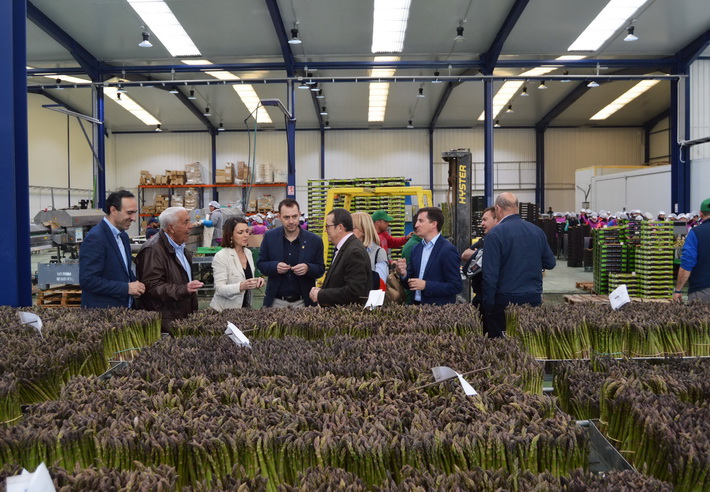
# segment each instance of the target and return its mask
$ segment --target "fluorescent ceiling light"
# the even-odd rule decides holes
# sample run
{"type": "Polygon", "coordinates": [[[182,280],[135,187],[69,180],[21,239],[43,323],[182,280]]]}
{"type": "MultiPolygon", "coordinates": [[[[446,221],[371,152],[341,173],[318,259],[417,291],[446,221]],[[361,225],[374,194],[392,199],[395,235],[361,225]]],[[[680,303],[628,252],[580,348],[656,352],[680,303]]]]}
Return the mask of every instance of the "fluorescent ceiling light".
{"type": "Polygon", "coordinates": [[[128,0],[129,3],[150,30],[160,41],[170,53],[174,57],[200,56],[200,52],[167,4],[162,0],[128,0]]]}
{"type": "MultiPolygon", "coordinates": [[[[380,122],[384,121],[387,103],[389,87],[389,82],[370,82],[369,89],[369,98],[368,121],[373,122],[380,122]]],[[[397,69],[389,68],[373,68],[370,74],[373,77],[392,77],[397,69]]],[[[375,57],[374,62],[383,62],[398,61],[400,57],[375,57]]]]}
{"type": "MultiPolygon", "coordinates": [[[[234,89],[250,113],[254,113],[257,123],[268,124],[273,123],[265,108],[260,108],[256,112],[260,99],[251,85],[239,85],[233,85],[234,89]]],[[[227,71],[204,71],[205,74],[220,80],[228,81],[241,80],[239,76],[227,71]]],[[[188,65],[211,65],[212,63],[208,60],[200,59],[202,60],[181,60],[188,65]]]]}
{"type": "Polygon", "coordinates": [[[644,80],[637,84],[590,118],[590,120],[602,120],[607,118],[636,98],[657,84],[660,80],[644,80]]]}
{"type": "Polygon", "coordinates": [[[373,21],[373,39],[371,49],[372,53],[397,53],[402,51],[404,38],[409,14],[410,0],[375,0],[374,4],[373,21]]]}
{"type": "Polygon", "coordinates": [[[104,87],[104,95],[108,97],[114,101],[139,119],[145,124],[151,126],[156,125],[160,125],[161,122],[158,120],[146,110],[132,99],[128,94],[122,94],[120,98],[116,87],[104,87]]]}
{"type": "Polygon", "coordinates": [[[627,24],[634,15],[649,0],[610,0],[597,16],[568,48],[568,51],[596,51],[623,26],[627,24]]]}
{"type": "MultiPolygon", "coordinates": [[[[525,81],[521,80],[515,80],[511,81],[506,81],[493,98],[493,115],[494,120],[498,116],[502,109],[506,107],[521,87],[524,85],[525,81]]],[[[520,74],[520,76],[529,76],[531,77],[544,75],[557,69],[559,66],[554,65],[537,67],[520,74]]],[[[558,61],[584,59],[586,56],[571,55],[557,57],[558,61]]],[[[485,118],[485,109],[477,119],[482,122],[485,118]]]]}

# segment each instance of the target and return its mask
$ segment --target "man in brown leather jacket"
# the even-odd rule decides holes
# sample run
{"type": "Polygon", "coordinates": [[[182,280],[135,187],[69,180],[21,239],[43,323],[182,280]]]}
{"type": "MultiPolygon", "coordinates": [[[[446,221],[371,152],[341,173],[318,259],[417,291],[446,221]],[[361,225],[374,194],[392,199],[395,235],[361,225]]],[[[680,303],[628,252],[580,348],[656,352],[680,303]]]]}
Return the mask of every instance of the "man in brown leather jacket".
{"type": "Polygon", "coordinates": [[[136,258],[138,279],[145,285],[145,292],[141,298],[141,309],[160,312],[162,316],[162,331],[169,333],[173,320],[184,318],[198,309],[197,290],[204,285],[201,281],[192,280],[191,265],[191,254],[185,250],[185,243],[189,235],[190,224],[188,211],[182,207],[169,207],[159,217],[161,230],[143,245],[136,258]]]}

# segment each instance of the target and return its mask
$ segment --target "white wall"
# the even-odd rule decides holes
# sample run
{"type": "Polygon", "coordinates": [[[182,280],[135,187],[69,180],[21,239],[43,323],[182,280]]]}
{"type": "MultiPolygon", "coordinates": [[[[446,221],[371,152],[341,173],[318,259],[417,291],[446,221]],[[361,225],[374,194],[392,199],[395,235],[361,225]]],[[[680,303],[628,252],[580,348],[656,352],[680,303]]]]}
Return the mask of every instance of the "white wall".
{"type": "MultiPolygon", "coordinates": [[[[91,149],[85,138],[77,119],[42,107],[53,102],[40,95],[28,94],[29,166],[29,182],[32,187],[41,187],[70,188],[92,190],[93,163],[91,149]]],[[[29,188],[29,208],[31,220],[39,210],[52,205],[52,192],[48,189],[29,188]]],[[[71,203],[68,203],[68,194],[66,190],[58,189],[54,191],[54,207],[63,209],[69,205],[77,205],[80,199],[91,199],[91,191],[71,191],[71,203]]],[[[92,124],[84,121],[84,127],[91,138],[92,124]]]]}
{"type": "Polygon", "coordinates": [[[670,165],[661,165],[640,170],[595,176],[591,178],[592,186],[592,191],[590,195],[590,208],[594,210],[622,211],[623,210],[638,209],[656,214],[660,209],[668,213],[671,208],[670,165]]]}
{"type": "MultiPolygon", "coordinates": [[[[690,71],[690,136],[691,140],[710,136],[710,91],[707,90],[710,86],[710,60],[704,59],[695,61],[691,66],[690,71]]],[[[691,148],[690,156],[692,160],[710,158],[710,143],[704,143],[691,148]]]]}

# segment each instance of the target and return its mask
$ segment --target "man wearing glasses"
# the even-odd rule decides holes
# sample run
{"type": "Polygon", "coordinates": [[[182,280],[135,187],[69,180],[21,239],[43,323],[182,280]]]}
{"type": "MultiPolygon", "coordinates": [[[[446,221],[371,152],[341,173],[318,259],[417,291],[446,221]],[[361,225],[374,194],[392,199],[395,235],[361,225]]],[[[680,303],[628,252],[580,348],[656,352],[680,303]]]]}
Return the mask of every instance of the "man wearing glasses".
{"type": "Polygon", "coordinates": [[[372,284],[372,274],[369,256],[361,241],[353,235],[353,223],[351,214],[347,210],[340,208],[335,208],[326,216],[326,230],[329,240],[335,247],[333,260],[327,273],[322,288],[313,287],[310,292],[310,299],[321,306],[328,306],[354,304],[365,304],[372,284]]]}

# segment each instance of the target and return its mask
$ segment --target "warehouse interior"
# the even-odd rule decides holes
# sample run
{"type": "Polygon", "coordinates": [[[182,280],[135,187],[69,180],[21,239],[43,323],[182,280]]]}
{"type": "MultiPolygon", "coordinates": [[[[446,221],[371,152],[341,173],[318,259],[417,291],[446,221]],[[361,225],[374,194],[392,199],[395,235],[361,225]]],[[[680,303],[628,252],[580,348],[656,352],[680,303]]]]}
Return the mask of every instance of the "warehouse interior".
{"type": "MultiPolygon", "coordinates": [[[[710,9],[705,0],[19,0],[0,3],[0,32],[6,48],[0,56],[0,187],[11,226],[0,237],[0,269],[7,273],[0,296],[0,489],[44,481],[44,490],[630,490],[710,490],[710,304],[689,301],[690,283],[676,287],[687,236],[696,239],[710,191],[710,9]],[[494,338],[465,266],[456,274],[462,290],[446,306],[392,299],[379,306],[263,307],[270,276],[250,269],[246,280],[266,278],[237,309],[216,310],[215,255],[237,246],[213,246],[209,202],[218,201],[223,217],[247,217],[251,232],[241,252],[257,262],[267,225],[274,228],[278,202],[287,197],[299,201],[305,228],[323,240],[326,268],[336,255],[324,218],[335,205],[362,212],[388,211],[392,237],[411,233],[418,206],[441,206],[446,218],[442,234],[460,254],[484,235],[483,212],[504,191],[517,195],[522,219],[539,226],[557,266],[542,270],[541,306],[511,303],[504,312],[504,336],[494,338]],[[185,259],[179,272],[202,286],[176,301],[177,310],[195,301],[190,313],[166,322],[166,312],[135,305],[142,294],[129,294],[121,308],[83,309],[78,260],[86,234],[103,221],[106,196],[121,189],[137,195],[137,220],[127,226],[126,272],[147,242],[148,220],[179,204],[190,210],[185,259]]],[[[283,248],[305,249],[305,240],[283,248]]],[[[405,256],[398,247],[387,261],[405,256]]]]}

